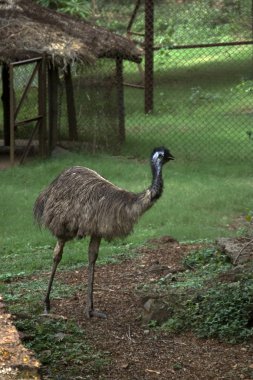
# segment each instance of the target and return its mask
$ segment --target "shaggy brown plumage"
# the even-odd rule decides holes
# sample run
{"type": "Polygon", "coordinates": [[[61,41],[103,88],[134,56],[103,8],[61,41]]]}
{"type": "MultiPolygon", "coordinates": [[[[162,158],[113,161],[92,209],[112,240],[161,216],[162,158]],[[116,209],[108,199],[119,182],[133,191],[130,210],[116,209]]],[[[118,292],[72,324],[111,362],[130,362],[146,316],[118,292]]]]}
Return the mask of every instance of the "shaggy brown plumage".
{"type": "Polygon", "coordinates": [[[143,212],[152,205],[150,188],[140,194],[131,193],[116,186],[103,178],[94,171],[87,168],[77,166],[66,170],[40,195],[35,204],[35,216],[38,222],[49,229],[53,235],[60,239],[68,240],[76,237],[80,238],[86,236],[96,235],[107,240],[117,237],[123,237],[129,234],[132,230],[135,223],[143,212]]]}
{"type": "Polygon", "coordinates": [[[91,237],[89,250],[88,306],[87,313],[89,317],[93,315],[103,316],[103,314],[93,311],[93,291],[94,269],[101,239],[110,240],[117,237],[124,237],[131,233],[134,225],[142,214],[152,206],[161,195],[163,190],[162,169],[163,164],[174,158],[166,148],[161,147],[154,149],[151,156],[152,182],[150,187],[141,193],[133,193],[120,188],[109,182],[94,171],[84,167],[76,166],[62,172],[38,197],[34,206],[34,215],[39,224],[49,229],[58,240],[54,253],[54,264],[45,303],[47,313],[50,309],[49,296],[55,272],[58,264],[61,259],[65,242],[76,237],[81,238],[87,236],[91,237]]]}

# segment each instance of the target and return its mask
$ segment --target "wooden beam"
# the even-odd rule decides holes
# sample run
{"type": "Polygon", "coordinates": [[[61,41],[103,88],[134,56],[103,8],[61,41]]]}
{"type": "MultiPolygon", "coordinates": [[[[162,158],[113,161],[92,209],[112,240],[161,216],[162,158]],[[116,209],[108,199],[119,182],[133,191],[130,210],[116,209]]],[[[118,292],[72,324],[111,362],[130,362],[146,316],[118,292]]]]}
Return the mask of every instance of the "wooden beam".
{"type": "Polygon", "coordinates": [[[77,120],[76,115],[76,111],[74,95],[73,82],[72,83],[71,67],[69,64],[66,71],[64,75],[65,83],[66,95],[67,107],[68,123],[69,135],[69,139],[72,141],[77,141],[78,139],[77,120]]]}
{"type": "Polygon", "coordinates": [[[39,152],[41,157],[45,157],[48,153],[47,140],[47,126],[46,103],[46,60],[44,56],[39,64],[38,79],[38,113],[42,116],[40,121],[39,124],[39,152]]]}
{"type": "Polygon", "coordinates": [[[56,147],[58,136],[58,89],[59,77],[58,68],[52,65],[48,67],[48,114],[49,136],[49,154],[51,154],[52,150],[56,147]]]}
{"type": "Polygon", "coordinates": [[[119,134],[118,135],[120,144],[124,143],[126,135],[125,130],[125,115],[124,96],[123,75],[123,62],[122,58],[117,57],[119,58],[116,58],[116,76],[117,90],[118,110],[118,130],[119,134]]]}
{"type": "Polygon", "coordinates": [[[141,3],[141,0],[137,0],[135,7],[129,22],[127,28],[127,33],[130,33],[131,29],[137,14],[139,8],[141,3]]]}
{"type": "Polygon", "coordinates": [[[9,67],[5,62],[2,66],[2,96],[1,96],[3,107],[3,116],[4,136],[4,145],[6,146],[10,146],[10,82],[9,67]]]}
{"type": "Polygon", "coordinates": [[[14,166],[15,162],[15,114],[15,110],[14,91],[14,78],[13,67],[10,63],[9,68],[10,90],[9,104],[10,108],[10,160],[11,166],[14,166]]]}

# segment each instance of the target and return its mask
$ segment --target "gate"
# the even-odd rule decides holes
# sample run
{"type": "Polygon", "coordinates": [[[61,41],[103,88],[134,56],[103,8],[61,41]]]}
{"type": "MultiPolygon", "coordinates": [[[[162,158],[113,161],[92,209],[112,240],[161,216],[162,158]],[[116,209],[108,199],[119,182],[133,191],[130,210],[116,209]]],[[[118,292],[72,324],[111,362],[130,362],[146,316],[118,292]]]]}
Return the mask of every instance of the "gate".
{"type": "Polygon", "coordinates": [[[46,153],[46,106],[45,99],[46,85],[45,62],[44,57],[37,58],[11,63],[9,65],[10,95],[10,157],[11,165],[14,165],[15,158],[16,134],[18,128],[27,128],[27,140],[20,161],[21,165],[26,158],[36,135],[38,136],[39,153],[43,157],[46,153]]]}

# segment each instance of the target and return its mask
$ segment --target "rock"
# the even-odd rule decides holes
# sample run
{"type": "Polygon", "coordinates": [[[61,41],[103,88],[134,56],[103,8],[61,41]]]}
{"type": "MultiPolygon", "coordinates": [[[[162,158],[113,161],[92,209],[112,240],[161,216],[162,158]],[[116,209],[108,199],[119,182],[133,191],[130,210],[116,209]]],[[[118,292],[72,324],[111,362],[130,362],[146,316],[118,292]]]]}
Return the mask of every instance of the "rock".
{"type": "Polygon", "coordinates": [[[220,238],[216,240],[216,242],[217,248],[223,253],[227,255],[230,259],[233,264],[241,264],[249,261],[253,259],[253,239],[243,238],[220,238]]]}
{"type": "Polygon", "coordinates": [[[159,324],[161,324],[168,320],[172,315],[172,309],[161,299],[149,298],[145,300],[144,299],[143,307],[142,320],[146,323],[150,322],[151,321],[155,321],[159,324]]]}

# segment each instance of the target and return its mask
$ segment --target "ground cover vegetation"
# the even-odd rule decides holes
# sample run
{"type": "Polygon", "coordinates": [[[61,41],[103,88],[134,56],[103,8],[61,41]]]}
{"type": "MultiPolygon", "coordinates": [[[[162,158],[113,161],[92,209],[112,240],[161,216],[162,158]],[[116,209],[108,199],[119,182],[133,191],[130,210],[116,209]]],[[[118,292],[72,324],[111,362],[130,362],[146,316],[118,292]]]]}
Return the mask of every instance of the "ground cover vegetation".
{"type": "MultiPolygon", "coordinates": [[[[45,161],[31,162],[24,166],[6,170],[0,172],[0,190],[5,196],[1,198],[1,258],[0,291],[3,295],[9,309],[16,317],[16,325],[21,332],[26,345],[34,350],[45,367],[49,368],[51,378],[56,379],[57,371],[61,372],[62,366],[67,366],[74,377],[80,372],[80,362],[85,373],[90,373],[91,378],[105,366],[109,359],[103,352],[94,351],[81,326],[77,321],[60,319],[56,322],[41,318],[42,301],[46,288],[52,261],[52,252],[55,241],[47,231],[42,231],[33,223],[32,212],[33,203],[39,191],[57,175],[63,168],[78,164],[91,167],[120,186],[135,191],[140,191],[150,183],[150,172],[148,160],[66,152],[61,156],[45,161]],[[57,346],[52,354],[52,345],[57,346]]],[[[135,233],[123,241],[117,241],[110,243],[103,242],[98,264],[114,264],[127,258],[136,259],[136,249],[153,237],[169,234],[181,241],[192,243],[200,242],[210,243],[218,236],[244,235],[247,231],[247,225],[237,223],[237,218],[244,220],[251,215],[249,201],[252,188],[250,174],[252,165],[245,163],[215,165],[186,162],[179,160],[170,164],[164,172],[165,190],[160,202],[144,216],[136,227],[135,233]]],[[[216,337],[233,342],[242,340],[252,334],[246,323],[250,310],[252,280],[248,273],[242,282],[234,286],[237,290],[233,297],[227,297],[227,302],[231,302],[229,314],[234,307],[237,314],[236,326],[224,325],[224,318],[221,313],[226,310],[222,307],[224,299],[217,299],[230,291],[224,290],[225,284],[204,290],[206,281],[211,281],[221,271],[225,271],[231,266],[221,257],[212,257],[212,251],[203,251],[185,258],[188,268],[196,266],[197,270],[190,270],[178,277],[176,291],[187,296],[182,304],[189,315],[187,326],[197,334],[204,337],[216,337]],[[203,313],[197,312],[197,304],[191,290],[196,288],[200,289],[206,302],[198,303],[203,313]],[[208,310],[210,299],[217,308],[216,319],[211,316],[215,311],[214,306],[208,310]],[[206,318],[212,320],[211,327],[206,318]],[[244,299],[240,291],[245,293],[244,299]]],[[[87,240],[67,243],[60,269],[64,271],[71,270],[74,274],[79,272],[87,261],[87,240]]],[[[56,281],[52,294],[53,302],[64,302],[86,292],[86,283],[81,281],[66,285],[63,277],[62,281],[56,281]]],[[[163,327],[167,331],[182,331],[184,327],[181,307],[163,327]]],[[[162,276],[157,283],[160,293],[169,292],[170,282],[162,276]]],[[[148,327],[156,326],[155,322],[148,327]]]]}
{"type": "MultiPolygon", "coordinates": [[[[172,293],[182,301],[180,306],[163,326],[158,326],[156,321],[149,322],[149,329],[156,331],[163,330],[173,334],[190,330],[200,337],[211,338],[232,343],[244,341],[252,337],[252,302],[253,280],[250,266],[234,274],[232,265],[223,254],[214,248],[213,243],[218,236],[243,236],[249,232],[248,228],[252,215],[252,166],[249,157],[252,152],[251,103],[252,92],[251,59],[251,49],[231,48],[221,50],[216,47],[210,55],[207,49],[187,51],[187,60],[184,51],[170,51],[164,48],[155,54],[156,74],[155,111],[153,115],[143,115],[143,92],[133,98],[131,89],[126,89],[127,141],[122,151],[123,157],[113,157],[103,154],[69,153],[44,161],[35,161],[24,166],[6,170],[0,172],[0,248],[0,290],[11,312],[16,315],[16,325],[23,335],[23,340],[28,347],[33,349],[47,369],[48,379],[78,378],[83,370],[87,379],[93,379],[110,360],[106,352],[95,350],[79,320],[67,319],[47,320],[40,317],[42,310],[41,301],[44,295],[51,266],[54,240],[48,232],[39,230],[32,220],[32,206],[37,195],[63,168],[77,164],[90,167],[120,186],[135,191],[140,191],[151,182],[147,156],[153,145],[167,144],[177,159],[164,170],[165,191],[159,203],[145,215],[135,229],[135,233],[123,241],[108,243],[103,242],[98,264],[116,263],[128,257],[137,258],[136,249],[144,244],[149,246],[148,239],[169,234],[181,242],[206,244],[204,248],[194,249],[183,261],[184,270],[173,277],[160,276],[151,286],[143,281],[138,292],[157,292],[161,295],[172,293]],[[219,161],[220,151],[225,139],[228,148],[219,161]],[[167,127],[174,126],[182,132],[176,140],[173,127],[167,127]],[[231,281],[221,281],[222,275],[229,277],[231,281]],[[215,127],[210,127],[210,120],[215,118],[215,127]],[[209,140],[207,149],[200,141],[209,140]],[[240,142],[244,145],[244,151],[237,149],[240,142]],[[227,133],[227,124],[233,129],[233,133],[227,133]],[[220,78],[216,83],[211,79],[215,76],[220,78]],[[173,93],[169,90],[168,86],[173,86],[173,93]],[[185,61],[183,67],[177,63],[185,61]],[[194,138],[197,129],[198,139],[194,138]]],[[[174,43],[206,41],[228,41],[243,34],[248,30],[247,17],[248,1],[241,3],[241,23],[235,22],[233,13],[224,11],[221,22],[213,9],[205,12],[202,18],[195,18],[196,7],[207,7],[208,1],[201,1],[188,8],[188,23],[186,28],[180,12],[175,11],[170,20],[164,21],[162,15],[168,2],[162,0],[156,9],[162,16],[157,25],[156,43],[167,45],[174,43]]],[[[60,1],[62,10],[90,18],[119,32],[130,13],[128,2],[96,1],[97,11],[93,10],[91,2],[60,1]]],[[[74,275],[87,261],[87,240],[71,242],[67,244],[60,268],[64,271],[71,270],[74,275]]],[[[63,280],[55,283],[52,299],[66,301],[80,292],[85,292],[85,283],[80,282],[66,285],[63,280]]],[[[136,66],[125,63],[126,79],[139,80],[136,66]]],[[[137,30],[143,30],[143,21],[140,17],[137,21],[137,30]]]]}
{"type": "MultiPolygon", "coordinates": [[[[214,246],[211,245],[204,248],[199,248],[193,251],[183,259],[184,270],[172,275],[161,276],[156,282],[151,285],[143,285],[140,289],[141,294],[157,294],[173,309],[170,317],[160,328],[172,332],[180,333],[191,330],[198,336],[202,338],[215,338],[221,341],[226,341],[232,343],[237,343],[251,338],[253,333],[252,326],[252,310],[253,302],[252,295],[253,287],[252,264],[241,267],[237,267],[232,264],[227,256],[214,246]]],[[[154,327],[160,326],[157,321],[152,320],[148,323],[154,327]]]]}

